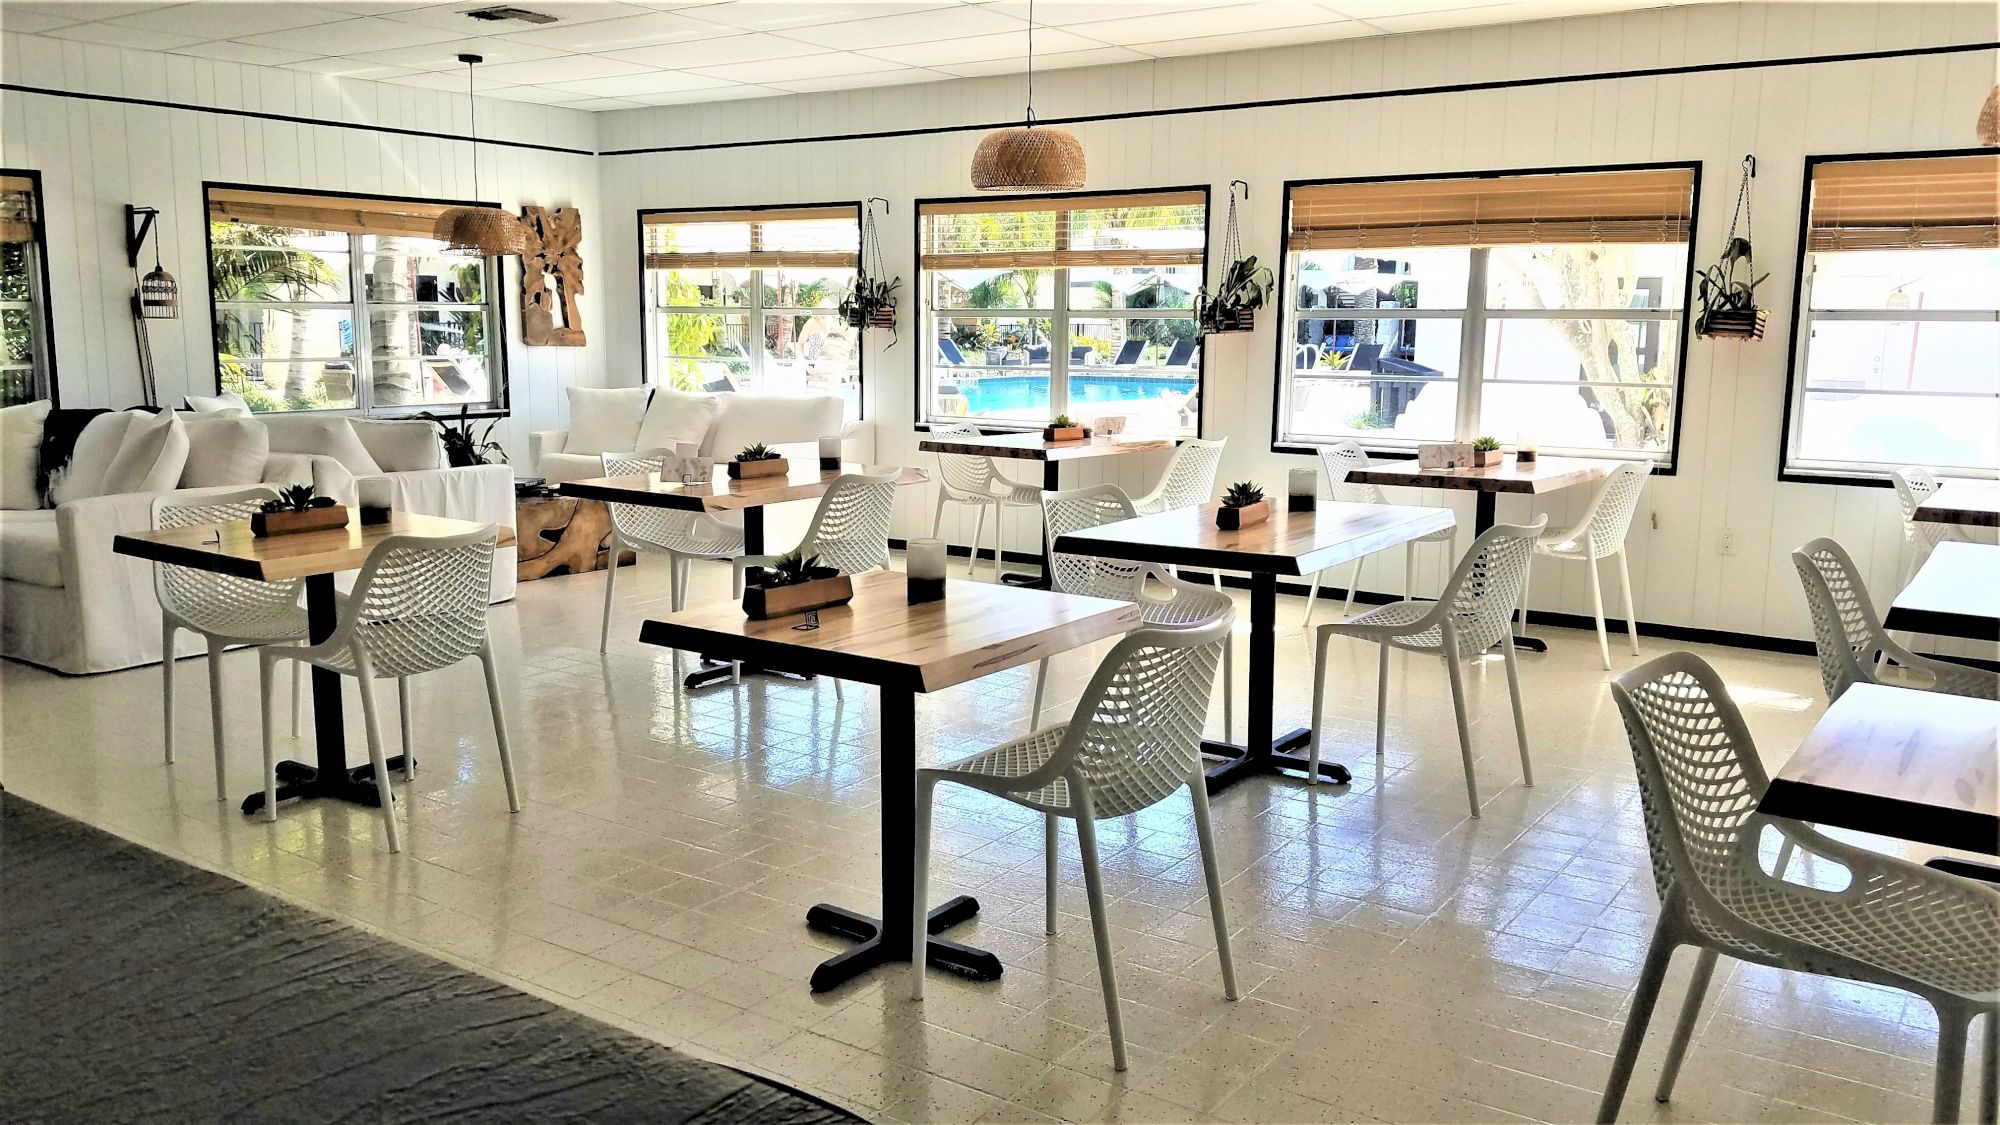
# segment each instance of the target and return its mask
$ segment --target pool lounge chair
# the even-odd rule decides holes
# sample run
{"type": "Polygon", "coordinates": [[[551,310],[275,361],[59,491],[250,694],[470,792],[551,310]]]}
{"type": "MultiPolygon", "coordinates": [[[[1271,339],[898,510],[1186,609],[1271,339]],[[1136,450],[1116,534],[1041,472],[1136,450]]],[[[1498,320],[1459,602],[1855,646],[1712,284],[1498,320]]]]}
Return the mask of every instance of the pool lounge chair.
{"type": "Polygon", "coordinates": [[[1145,341],[1134,339],[1125,341],[1113,361],[1113,366],[1122,367],[1134,366],[1138,361],[1145,346],[1145,341]]]}
{"type": "Polygon", "coordinates": [[[940,359],[945,363],[954,366],[963,366],[967,362],[963,354],[953,341],[942,337],[937,340],[940,359]]]}
{"type": "Polygon", "coordinates": [[[1196,342],[1191,339],[1183,339],[1175,342],[1163,366],[1170,367],[1177,367],[1186,365],[1190,363],[1196,348],[1196,342]]]}
{"type": "Polygon", "coordinates": [[[1079,365],[1084,365],[1093,349],[1088,345],[1079,345],[1071,347],[1069,363],[1074,366],[1079,365]]]}

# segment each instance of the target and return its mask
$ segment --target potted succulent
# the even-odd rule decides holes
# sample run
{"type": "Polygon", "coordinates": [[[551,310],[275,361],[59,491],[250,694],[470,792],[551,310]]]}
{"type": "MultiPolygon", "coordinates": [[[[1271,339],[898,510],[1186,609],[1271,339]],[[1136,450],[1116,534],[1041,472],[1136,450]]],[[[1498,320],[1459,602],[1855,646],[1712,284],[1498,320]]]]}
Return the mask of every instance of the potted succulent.
{"type": "Polygon", "coordinates": [[[1043,430],[1044,441],[1068,441],[1084,439],[1090,437],[1090,431],[1065,413],[1061,413],[1043,430]]]}
{"type": "Polygon", "coordinates": [[[1500,464],[1502,459],[1502,448],[1498,440],[1490,436],[1479,436],[1472,442],[1473,456],[1472,463],[1474,467],[1487,467],[1500,464]]]}
{"type": "Polygon", "coordinates": [[[280,490],[277,498],[263,502],[261,509],[250,516],[252,536],[261,537],[301,533],[343,527],[348,523],[348,510],[329,497],[317,496],[312,485],[294,485],[280,490]]]}
{"type": "Polygon", "coordinates": [[[1768,313],[1756,305],[1754,291],[1769,275],[1757,276],[1752,258],[1750,181],[1756,176],[1756,160],[1753,154],[1743,157],[1737,200],[1720,262],[1697,273],[1700,312],[1694,323],[1697,336],[1749,339],[1762,339],[1768,313]],[[1739,222],[1744,232],[1740,238],[1737,233],[1739,222]],[[1743,279],[1737,276],[1740,265],[1743,279]]]}
{"type": "Polygon", "coordinates": [[[1256,310],[1268,304],[1275,277],[1269,268],[1260,266],[1255,255],[1250,255],[1229,264],[1212,297],[1205,287],[1197,293],[1195,302],[1196,316],[1200,331],[1203,335],[1253,331],[1256,310]]]}
{"type": "Polygon", "coordinates": [[[1216,513],[1216,526],[1223,530],[1240,530],[1264,522],[1269,518],[1270,510],[1262,488],[1248,481],[1234,483],[1227,491],[1216,513]]]}
{"type": "Polygon", "coordinates": [[[839,312],[846,324],[854,328],[885,328],[893,330],[897,325],[895,291],[900,285],[900,278],[885,281],[871,278],[864,274],[857,274],[853,286],[840,302],[839,312]]]}
{"type": "Polygon", "coordinates": [[[507,460],[503,445],[490,439],[499,419],[489,420],[484,428],[474,433],[468,405],[462,405],[457,418],[453,423],[448,423],[430,411],[421,412],[418,416],[437,427],[449,467],[473,467],[507,460]]]}
{"type": "Polygon", "coordinates": [[[772,566],[752,568],[746,577],[742,606],[747,616],[755,621],[847,604],[853,597],[851,578],[834,567],[820,565],[818,556],[804,557],[796,550],[776,560],[772,566]]]}
{"type": "Polygon", "coordinates": [[[742,449],[727,466],[728,478],[739,480],[784,475],[789,472],[789,461],[762,443],[757,443],[742,449]]]}

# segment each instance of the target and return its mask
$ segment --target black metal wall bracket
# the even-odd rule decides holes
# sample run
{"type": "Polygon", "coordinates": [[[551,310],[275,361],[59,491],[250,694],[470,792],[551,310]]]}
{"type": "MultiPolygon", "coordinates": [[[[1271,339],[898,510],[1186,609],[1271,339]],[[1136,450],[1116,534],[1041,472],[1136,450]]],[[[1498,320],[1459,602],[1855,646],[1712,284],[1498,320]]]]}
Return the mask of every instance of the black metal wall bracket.
{"type": "Polygon", "coordinates": [[[139,255],[158,215],[158,209],[127,204],[125,208],[126,226],[126,247],[129,267],[136,269],[139,263],[139,255]]]}

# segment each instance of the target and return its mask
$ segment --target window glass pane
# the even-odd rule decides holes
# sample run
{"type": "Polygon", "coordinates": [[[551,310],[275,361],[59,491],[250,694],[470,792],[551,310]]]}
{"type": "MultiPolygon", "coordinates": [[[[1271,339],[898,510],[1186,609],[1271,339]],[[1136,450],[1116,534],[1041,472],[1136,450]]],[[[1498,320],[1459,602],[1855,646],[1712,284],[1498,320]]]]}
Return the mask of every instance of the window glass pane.
{"type": "Polygon", "coordinates": [[[1943,250],[1828,252],[1812,254],[1811,307],[1815,309],[1880,309],[1939,310],[2000,309],[2000,250],[1943,250]]]}
{"type": "Polygon", "coordinates": [[[236,357],[260,357],[275,360],[348,357],[354,356],[355,337],[352,317],[346,308],[305,308],[286,306],[233,306],[214,310],[217,352],[236,357]]]}
{"type": "Polygon", "coordinates": [[[858,334],[836,314],[778,313],[763,317],[764,352],[761,381],[754,389],[764,392],[789,394],[822,393],[844,394],[858,372],[858,334]]]}
{"type": "Polygon", "coordinates": [[[1192,309],[1196,292],[1202,285],[1201,269],[1189,266],[1162,267],[1145,266],[1141,267],[1077,268],[1068,270],[1069,306],[1073,319],[1086,317],[1094,310],[1119,309],[1192,309]]]}
{"type": "Polygon", "coordinates": [[[1456,426],[1457,384],[1455,377],[1462,326],[1456,319],[1430,318],[1407,321],[1365,321],[1360,324],[1381,334],[1355,350],[1321,352],[1308,346],[1295,347],[1295,363],[1288,390],[1285,433],[1301,437],[1370,438],[1415,441],[1452,440],[1456,426]],[[1313,363],[1303,362],[1310,353],[1313,363]]]}
{"type": "Polygon", "coordinates": [[[215,301],[240,301],[343,302],[351,300],[349,280],[349,239],[347,234],[217,221],[211,224],[212,256],[212,295],[215,301]]]}
{"type": "Polygon", "coordinates": [[[1829,321],[1812,322],[1806,364],[1806,385],[1797,453],[1806,459],[1989,468],[2000,464],[2000,323],[1829,321]]]}
{"type": "Polygon", "coordinates": [[[757,273],[762,290],[762,302],[766,308],[805,308],[836,309],[842,299],[852,287],[855,270],[829,270],[807,271],[793,270],[767,271],[757,273]]]}
{"type": "Polygon", "coordinates": [[[1075,249],[1198,249],[1203,245],[1205,234],[1205,210],[1200,204],[1177,204],[1076,210],[1070,214],[1069,247],[1075,249]]]}
{"type": "Polygon", "coordinates": [[[363,240],[368,300],[376,302],[481,303],[485,298],[485,261],[470,254],[444,252],[440,244],[432,240],[403,238],[395,239],[370,236],[363,240]]]}
{"type": "Polygon", "coordinates": [[[294,410],[353,409],[357,405],[355,368],[352,362],[344,360],[290,363],[273,363],[225,356],[220,357],[221,389],[241,394],[254,412],[294,410]]]}
{"type": "Polygon", "coordinates": [[[386,357],[449,356],[485,356],[486,320],[483,311],[451,308],[376,308],[370,310],[370,334],[374,356],[386,357]]]}
{"type": "Polygon", "coordinates": [[[1487,307],[1494,309],[1669,309],[1681,307],[1687,268],[1687,253],[1684,245],[1608,244],[1497,246],[1489,250],[1487,307]]]}
{"type": "Polygon", "coordinates": [[[728,391],[748,382],[751,371],[751,318],[745,314],[705,313],[664,313],[658,315],[653,341],[663,365],[664,382],[683,390],[728,391]]]}
{"type": "Polygon", "coordinates": [[[0,242],[0,300],[25,301],[31,299],[31,279],[34,266],[32,245],[25,242],[0,242]]]}
{"type": "Polygon", "coordinates": [[[1043,269],[997,269],[985,270],[963,269],[930,271],[932,290],[932,307],[938,309],[1006,309],[1051,308],[1056,297],[1055,271],[1043,269]]]}
{"type": "Polygon", "coordinates": [[[751,228],[748,222],[710,222],[659,226],[648,224],[649,250],[671,253],[714,253],[730,251],[742,252],[751,249],[751,228]]]}
{"type": "Polygon", "coordinates": [[[853,218],[840,219],[784,220],[761,223],[761,249],[768,251],[783,250],[816,251],[854,251],[859,249],[859,226],[853,218]]]}
{"type": "Polygon", "coordinates": [[[941,417],[964,416],[1021,421],[1045,421],[1050,416],[1051,326],[1049,319],[1014,316],[983,317],[941,317],[937,319],[933,414],[941,417]]]}
{"type": "Polygon", "coordinates": [[[1294,295],[1300,314],[1315,309],[1341,309],[1359,307],[1397,307],[1457,311],[1466,307],[1470,251],[1464,248],[1349,251],[1309,251],[1296,255],[1298,292],[1294,295]]]}
{"type": "Polygon", "coordinates": [[[654,279],[656,303],[661,307],[747,307],[750,302],[749,286],[751,270],[693,270],[651,270],[654,279]]]}
{"type": "Polygon", "coordinates": [[[1508,442],[1525,433],[1547,447],[1660,451],[1670,448],[1674,364],[1678,353],[1678,324],[1667,321],[1628,321],[1507,317],[1496,314],[1487,323],[1479,432],[1508,442]]]}
{"type": "Polygon", "coordinates": [[[400,359],[376,357],[371,364],[373,401],[378,408],[416,408],[443,404],[484,403],[497,397],[490,382],[484,357],[475,355],[434,355],[421,359],[400,359]]]}

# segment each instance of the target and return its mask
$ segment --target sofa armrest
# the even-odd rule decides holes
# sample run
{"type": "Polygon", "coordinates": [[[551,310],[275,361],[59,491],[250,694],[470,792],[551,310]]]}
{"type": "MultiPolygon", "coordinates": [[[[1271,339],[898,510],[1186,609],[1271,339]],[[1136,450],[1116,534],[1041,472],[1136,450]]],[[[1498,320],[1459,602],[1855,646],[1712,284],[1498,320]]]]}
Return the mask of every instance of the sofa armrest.
{"type": "Polygon", "coordinates": [[[529,436],[529,463],[536,467],[534,471],[539,474],[539,465],[543,454],[565,452],[569,429],[554,430],[531,432],[529,436]]]}

